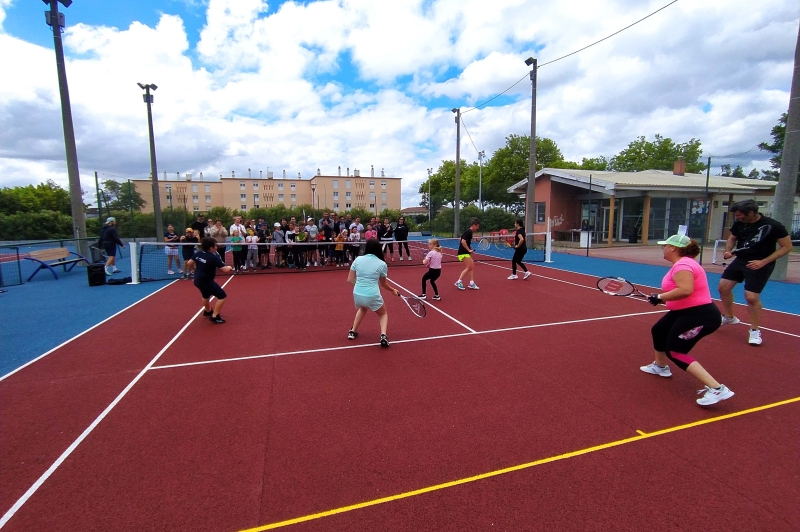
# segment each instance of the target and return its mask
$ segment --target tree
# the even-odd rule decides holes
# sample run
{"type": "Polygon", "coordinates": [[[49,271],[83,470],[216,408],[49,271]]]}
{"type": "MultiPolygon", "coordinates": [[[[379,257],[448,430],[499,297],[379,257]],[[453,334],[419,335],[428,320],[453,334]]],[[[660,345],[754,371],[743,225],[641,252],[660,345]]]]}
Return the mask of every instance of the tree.
{"type": "Polygon", "coordinates": [[[640,136],[609,161],[609,169],[614,171],[625,172],[652,170],[672,170],[674,163],[680,156],[686,160],[686,171],[690,173],[698,173],[706,169],[706,165],[699,160],[702,152],[700,140],[692,138],[689,142],[677,144],[670,138],[664,138],[660,134],[656,134],[653,142],[647,140],[644,136],[640,136]]]}
{"type": "Polygon", "coordinates": [[[759,179],[759,171],[754,168],[745,176],[744,171],[741,165],[737,165],[732,171],[731,165],[727,164],[723,164],[721,167],[721,176],[738,178],[755,179],[759,179]]]}
{"type": "Polygon", "coordinates": [[[21,213],[38,213],[42,211],[50,211],[62,214],[71,215],[69,192],[51,180],[34,186],[30,185],[26,186],[0,189],[0,213],[10,214],[21,213]]]}
{"type": "MultiPolygon", "coordinates": [[[[779,177],[784,145],[784,140],[786,132],[786,127],[788,119],[788,113],[783,113],[779,119],[777,124],[773,127],[770,133],[772,137],[772,143],[762,142],[758,144],[759,149],[775,155],[769,159],[772,170],[762,170],[763,179],[777,181],[779,177]]],[[[798,174],[796,193],[800,194],[800,174],[798,174]]]]}
{"type": "Polygon", "coordinates": [[[122,183],[112,180],[107,180],[102,183],[101,190],[101,196],[105,209],[117,211],[130,211],[132,206],[134,211],[139,211],[146,203],[134,187],[130,186],[126,183],[122,183]]]}

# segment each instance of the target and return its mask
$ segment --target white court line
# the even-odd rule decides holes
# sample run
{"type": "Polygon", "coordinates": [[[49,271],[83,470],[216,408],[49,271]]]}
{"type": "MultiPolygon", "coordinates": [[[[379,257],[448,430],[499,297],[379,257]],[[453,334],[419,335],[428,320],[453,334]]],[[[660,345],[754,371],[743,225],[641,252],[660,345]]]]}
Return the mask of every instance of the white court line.
{"type": "MultiPolygon", "coordinates": [[[[71,454],[78,446],[99,424],[166,351],[202,312],[202,307],[158,353],[105,409],[83,432],[33,484],[0,519],[0,527],[1,529],[71,454]]],[[[233,278],[233,275],[223,284],[224,288],[233,278]]]]}
{"type": "MultiPolygon", "coordinates": [[[[393,340],[391,344],[410,343],[477,335],[511,331],[590,322],[649,315],[668,312],[664,309],[646,312],[609,316],[540,324],[513,327],[489,330],[458,333],[401,340],[393,340]]],[[[211,364],[258,359],[301,354],[309,354],[333,351],[355,349],[378,346],[378,342],[369,344],[347,345],[336,347],[301,350],[268,354],[193,362],[151,367],[150,370],[166,369],[211,364]]]]}
{"type": "MultiPolygon", "coordinates": [[[[450,315],[438,308],[431,304],[426,301],[426,306],[429,306],[438,312],[442,314],[459,325],[473,333],[477,332],[476,331],[450,315]]],[[[392,280],[387,277],[388,281],[412,295],[416,297],[416,294],[398,283],[392,280]]]]}
{"type": "Polygon", "coordinates": [[[150,297],[170,286],[178,279],[170,283],[169,283],[128,306],[109,317],[94,325],[46,352],[41,355],[6,374],[0,377],[0,382],[26,367],[43,358],[96,328],[140,303],[150,297]]]}

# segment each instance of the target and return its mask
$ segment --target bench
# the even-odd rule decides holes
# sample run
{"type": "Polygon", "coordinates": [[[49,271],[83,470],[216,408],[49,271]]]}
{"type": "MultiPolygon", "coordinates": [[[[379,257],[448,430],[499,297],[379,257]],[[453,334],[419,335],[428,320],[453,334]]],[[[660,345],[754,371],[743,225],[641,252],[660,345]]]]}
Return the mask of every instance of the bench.
{"type": "Polygon", "coordinates": [[[77,263],[84,262],[88,265],[89,261],[83,256],[64,247],[51,248],[32,251],[22,258],[39,263],[39,267],[30,275],[26,282],[30,282],[33,277],[37,275],[39,271],[46,269],[50,270],[53,274],[56,280],[58,280],[58,275],[53,267],[62,266],[64,272],[71,271],[77,263]]]}

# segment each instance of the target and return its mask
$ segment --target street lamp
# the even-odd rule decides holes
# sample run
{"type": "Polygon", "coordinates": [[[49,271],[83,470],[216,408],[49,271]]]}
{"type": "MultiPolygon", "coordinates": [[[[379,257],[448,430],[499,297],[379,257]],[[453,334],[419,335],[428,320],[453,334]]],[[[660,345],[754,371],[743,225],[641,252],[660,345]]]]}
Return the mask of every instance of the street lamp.
{"type": "Polygon", "coordinates": [[[534,226],[536,218],[535,211],[535,184],[536,162],[536,98],[537,76],[537,59],[530,57],[525,60],[526,65],[531,66],[530,76],[532,87],[531,114],[530,158],[529,161],[529,175],[526,190],[526,230],[530,232],[534,232],[534,226]]]}
{"type": "Polygon", "coordinates": [[[454,232],[453,236],[456,237],[460,235],[460,113],[460,108],[453,108],[451,111],[456,114],[455,121],[457,125],[456,156],[455,190],[454,197],[454,232]]]}
{"type": "MultiPolygon", "coordinates": [[[[315,200],[315,194],[316,186],[317,186],[315,182],[311,182],[312,198],[312,209],[316,209],[317,208],[315,200]]],[[[316,211],[314,215],[316,219],[316,211]]]]}
{"type": "Polygon", "coordinates": [[[161,236],[164,232],[160,202],[160,191],[159,189],[155,148],[153,127],[151,105],[154,100],[151,90],[154,91],[158,88],[155,84],[148,84],[136,83],[145,93],[142,98],[147,105],[151,167],[153,203],[156,227],[156,234],[161,236]]]}
{"type": "MultiPolygon", "coordinates": [[[[86,230],[85,217],[73,122],[72,117],[61,34],[62,29],[65,25],[65,16],[57,10],[59,1],[66,9],[71,5],[72,0],[42,0],[45,4],[49,5],[49,10],[45,11],[46,23],[52,27],[62,114],[62,122],[64,135],[70,198],[74,238],[83,238],[87,237],[86,230]]],[[[80,240],[77,244],[80,253],[84,256],[88,255],[88,244],[80,240]]]]}
{"type": "Polygon", "coordinates": [[[432,232],[432,209],[431,190],[431,186],[432,174],[433,168],[426,169],[429,177],[428,184],[428,188],[429,220],[429,228],[432,232]]]}
{"type": "Polygon", "coordinates": [[[485,151],[481,150],[478,154],[479,164],[479,203],[482,212],[484,208],[482,198],[482,162],[485,155],[485,151]]]}

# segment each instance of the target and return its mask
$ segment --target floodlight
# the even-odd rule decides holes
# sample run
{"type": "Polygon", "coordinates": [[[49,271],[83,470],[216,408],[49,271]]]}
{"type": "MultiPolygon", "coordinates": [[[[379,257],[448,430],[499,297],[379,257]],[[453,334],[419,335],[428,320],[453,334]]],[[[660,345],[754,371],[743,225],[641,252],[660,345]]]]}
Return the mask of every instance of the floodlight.
{"type": "Polygon", "coordinates": [[[529,58],[525,60],[526,65],[530,66],[533,65],[533,64],[535,60],[533,57],[529,57],[529,58]]]}

